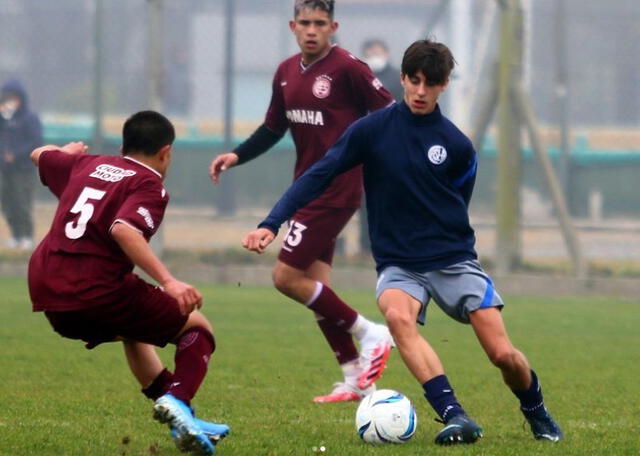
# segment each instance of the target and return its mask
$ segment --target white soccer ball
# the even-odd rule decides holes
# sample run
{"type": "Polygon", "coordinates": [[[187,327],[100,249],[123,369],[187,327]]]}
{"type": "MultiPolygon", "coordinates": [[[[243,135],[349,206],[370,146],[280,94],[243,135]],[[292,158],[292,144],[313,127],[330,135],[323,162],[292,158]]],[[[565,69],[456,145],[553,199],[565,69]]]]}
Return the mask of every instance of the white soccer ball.
{"type": "Polygon", "coordinates": [[[407,441],[414,435],[417,424],[417,417],[413,406],[407,397],[396,391],[388,389],[380,389],[366,396],[362,399],[356,413],[356,428],[359,435],[364,441],[371,444],[392,443],[403,443],[407,441]]]}

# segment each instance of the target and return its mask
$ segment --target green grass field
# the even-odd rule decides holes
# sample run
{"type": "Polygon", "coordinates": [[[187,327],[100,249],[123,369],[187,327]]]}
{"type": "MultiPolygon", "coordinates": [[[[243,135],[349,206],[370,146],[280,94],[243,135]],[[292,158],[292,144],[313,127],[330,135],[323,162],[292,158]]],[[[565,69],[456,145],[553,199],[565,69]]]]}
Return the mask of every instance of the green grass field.
{"type": "MultiPolygon", "coordinates": [[[[311,402],[313,396],[327,392],[340,373],[309,312],[268,288],[202,286],[207,314],[214,324],[218,346],[207,378],[194,402],[200,417],[230,424],[233,433],[215,451],[220,455],[314,455],[312,447],[326,445],[325,455],[640,455],[640,385],[640,303],[597,298],[553,299],[507,296],[504,314],[513,342],[525,352],[541,378],[549,407],[567,436],[559,445],[534,441],[519,412],[515,398],[502,383],[498,371],[487,362],[470,328],[448,320],[436,306],[430,307],[428,327],[422,330],[441,356],[457,394],[467,411],[484,427],[485,437],[473,446],[442,448],[432,443],[439,426],[418,385],[404,367],[397,353],[392,353],[389,367],[377,386],[400,390],[412,400],[418,413],[418,429],[413,439],[404,445],[371,447],[358,439],[354,423],[356,403],[319,405],[311,402]]],[[[64,340],[51,330],[43,315],[31,313],[24,278],[0,280],[0,383],[2,390],[0,413],[0,456],[36,455],[41,456],[123,456],[178,455],[164,427],[151,420],[151,403],[140,394],[133,377],[129,374],[119,344],[107,344],[88,352],[80,342],[64,340]]],[[[337,291],[366,315],[380,320],[371,291],[337,291]]],[[[172,348],[161,350],[163,358],[172,367],[172,348]]]]}

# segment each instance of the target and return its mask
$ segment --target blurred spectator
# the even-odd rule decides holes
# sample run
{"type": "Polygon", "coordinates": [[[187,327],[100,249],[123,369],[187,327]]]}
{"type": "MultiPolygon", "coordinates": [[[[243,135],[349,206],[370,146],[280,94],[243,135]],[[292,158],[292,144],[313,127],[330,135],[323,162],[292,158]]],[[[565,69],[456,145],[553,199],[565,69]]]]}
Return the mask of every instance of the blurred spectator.
{"type": "Polygon", "coordinates": [[[389,51],[385,42],[380,39],[375,38],[364,41],[362,48],[362,57],[369,67],[391,94],[397,102],[401,101],[404,95],[403,88],[400,81],[400,70],[391,65],[389,59],[389,51]]]}
{"type": "Polygon", "coordinates": [[[21,83],[16,80],[8,80],[0,90],[0,157],[1,185],[0,189],[2,210],[9,226],[11,237],[7,241],[7,246],[11,248],[29,249],[33,248],[33,225],[32,216],[33,196],[35,180],[35,171],[30,159],[30,154],[32,150],[42,145],[42,127],[38,116],[29,109],[27,94],[21,83]]]}

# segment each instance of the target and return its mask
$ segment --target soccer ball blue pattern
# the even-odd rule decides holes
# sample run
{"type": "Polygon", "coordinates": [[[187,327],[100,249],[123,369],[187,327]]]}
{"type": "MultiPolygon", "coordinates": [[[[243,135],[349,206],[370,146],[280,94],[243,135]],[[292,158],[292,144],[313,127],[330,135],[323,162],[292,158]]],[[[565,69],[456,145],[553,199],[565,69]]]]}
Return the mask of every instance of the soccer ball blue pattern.
{"type": "Polygon", "coordinates": [[[359,435],[365,442],[373,444],[392,443],[403,443],[407,441],[414,435],[417,424],[417,418],[413,406],[407,397],[396,391],[388,389],[382,389],[365,396],[358,407],[356,414],[356,428],[359,435]]]}

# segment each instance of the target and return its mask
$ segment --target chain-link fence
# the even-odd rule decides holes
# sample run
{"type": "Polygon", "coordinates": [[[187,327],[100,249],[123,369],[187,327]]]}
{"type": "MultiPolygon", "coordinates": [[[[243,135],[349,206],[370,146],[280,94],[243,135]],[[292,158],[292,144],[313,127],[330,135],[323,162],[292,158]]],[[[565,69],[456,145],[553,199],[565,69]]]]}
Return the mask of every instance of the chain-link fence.
{"type": "MultiPolygon", "coordinates": [[[[46,140],[56,142],[77,139],[94,142],[97,133],[105,152],[116,152],[121,122],[127,114],[152,106],[154,76],[162,108],[178,126],[177,159],[167,184],[175,205],[204,207],[214,213],[219,209],[222,190],[234,198],[231,210],[269,207],[291,180],[294,155],[287,138],[269,154],[224,176],[232,184],[222,189],[211,186],[205,169],[214,155],[230,144],[242,140],[261,122],[269,102],[273,72],[282,59],[299,51],[287,24],[293,13],[293,0],[55,0],[0,0],[0,81],[15,76],[25,83],[33,106],[44,120],[46,140]],[[160,72],[153,76],[150,60],[153,45],[161,46],[160,72]],[[161,28],[152,29],[150,19],[154,5],[161,13],[161,28]],[[231,138],[225,138],[225,122],[230,119],[231,138]],[[94,119],[102,119],[96,131],[94,119]]],[[[522,0],[524,15],[524,80],[551,156],[558,153],[563,131],[568,134],[571,157],[565,182],[572,215],[582,218],[621,217],[636,221],[640,199],[633,180],[640,167],[640,90],[636,75],[640,73],[640,4],[635,0],[522,0]]],[[[492,76],[491,67],[497,62],[501,0],[336,0],[337,43],[359,56],[365,39],[379,38],[387,42],[394,66],[398,67],[404,50],[413,40],[429,35],[450,45],[458,62],[452,83],[442,100],[443,110],[470,135],[477,102],[492,76]]],[[[525,221],[536,224],[554,220],[545,186],[525,144],[523,193],[525,221]]],[[[482,146],[480,173],[472,209],[477,219],[492,219],[495,195],[495,130],[490,128],[482,146]]],[[[40,198],[47,201],[46,192],[41,191],[40,198]]]]}

